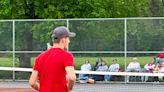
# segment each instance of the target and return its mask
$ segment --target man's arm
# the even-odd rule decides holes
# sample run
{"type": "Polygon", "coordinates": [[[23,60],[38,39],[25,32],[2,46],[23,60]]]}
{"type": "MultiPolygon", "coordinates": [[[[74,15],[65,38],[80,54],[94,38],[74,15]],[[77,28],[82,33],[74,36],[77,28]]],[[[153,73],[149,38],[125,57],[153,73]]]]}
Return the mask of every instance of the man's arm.
{"type": "Polygon", "coordinates": [[[33,70],[31,75],[29,81],[30,86],[35,89],[38,90],[40,89],[40,83],[38,81],[38,71],[34,70],[33,70]]]}
{"type": "Polygon", "coordinates": [[[68,79],[68,89],[69,91],[72,90],[76,80],[76,76],[74,71],[74,67],[72,66],[67,66],[65,69],[67,73],[68,79]]]}

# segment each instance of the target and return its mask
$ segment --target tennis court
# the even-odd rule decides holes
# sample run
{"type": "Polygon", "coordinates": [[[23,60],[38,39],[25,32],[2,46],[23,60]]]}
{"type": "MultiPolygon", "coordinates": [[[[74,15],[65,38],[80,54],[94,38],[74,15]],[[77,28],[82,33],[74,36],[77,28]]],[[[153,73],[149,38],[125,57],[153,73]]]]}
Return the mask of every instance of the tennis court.
{"type": "MultiPolygon", "coordinates": [[[[76,83],[76,84],[73,91],[71,92],[164,92],[164,88],[163,90],[164,85],[159,83],[147,83],[143,84],[139,83],[127,83],[129,84],[121,83],[109,83],[111,82],[107,83],[103,82],[102,83],[90,84],[84,84],[76,83]]],[[[29,87],[28,82],[19,82],[5,81],[1,81],[0,84],[0,92],[38,92],[30,88],[30,85],[29,87]]]]}

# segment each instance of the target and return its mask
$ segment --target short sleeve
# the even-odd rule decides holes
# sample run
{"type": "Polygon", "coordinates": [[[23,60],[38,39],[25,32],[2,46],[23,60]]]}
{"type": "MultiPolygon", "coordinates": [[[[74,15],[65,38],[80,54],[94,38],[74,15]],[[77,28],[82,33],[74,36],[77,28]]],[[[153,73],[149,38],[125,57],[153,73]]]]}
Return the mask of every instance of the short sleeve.
{"type": "Polygon", "coordinates": [[[34,67],[33,65],[33,70],[34,70],[38,71],[39,69],[38,63],[39,59],[38,56],[35,60],[34,67]]]}
{"type": "Polygon", "coordinates": [[[64,59],[64,64],[65,68],[67,66],[74,66],[74,59],[72,54],[68,53],[68,55],[67,53],[64,59]]]}

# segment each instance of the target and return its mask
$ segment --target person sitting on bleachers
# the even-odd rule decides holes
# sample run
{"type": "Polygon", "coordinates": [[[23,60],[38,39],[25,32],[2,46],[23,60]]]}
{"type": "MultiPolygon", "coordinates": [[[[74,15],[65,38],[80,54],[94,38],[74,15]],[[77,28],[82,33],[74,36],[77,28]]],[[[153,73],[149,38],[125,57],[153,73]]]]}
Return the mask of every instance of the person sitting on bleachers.
{"type": "MultiPolygon", "coordinates": [[[[101,63],[103,61],[101,57],[99,57],[96,62],[95,66],[93,67],[93,71],[97,71],[97,70],[101,63]]],[[[99,81],[102,80],[101,76],[99,75],[92,75],[95,81],[99,81]]]]}
{"type": "MultiPolygon", "coordinates": [[[[164,73],[164,62],[162,62],[161,65],[159,72],[160,73],[164,73]]],[[[163,83],[164,81],[164,76],[160,76],[159,78],[163,83]]]]}
{"type": "MultiPolygon", "coordinates": [[[[94,80],[90,78],[91,77],[87,74],[79,74],[79,82],[82,83],[94,83],[94,80]]],[[[82,65],[81,66],[81,71],[90,71],[92,69],[91,65],[89,61],[84,61],[86,62],[82,65]]]]}
{"type": "MultiPolygon", "coordinates": [[[[155,66],[155,64],[154,60],[151,60],[149,63],[145,64],[144,69],[143,68],[142,72],[147,72],[152,73],[155,66]]],[[[149,76],[148,78],[148,76],[143,77],[145,76],[140,77],[143,79],[140,79],[144,82],[148,81],[149,76]]]]}
{"type": "MultiPolygon", "coordinates": [[[[108,69],[108,67],[106,63],[102,60],[103,61],[99,62],[97,66],[97,70],[95,71],[107,71],[108,69]]],[[[106,78],[103,78],[106,76],[102,75],[94,75],[94,79],[97,81],[102,81],[106,78]]]]}
{"type": "Polygon", "coordinates": [[[103,61],[101,57],[99,57],[96,62],[95,66],[94,66],[93,70],[96,71],[101,63],[103,61]]]}
{"type": "MultiPolygon", "coordinates": [[[[156,63],[154,69],[153,68],[153,73],[159,73],[161,65],[159,64],[161,63],[156,63]]],[[[155,76],[153,81],[155,82],[159,82],[159,80],[158,76],[155,76]]]]}
{"type": "Polygon", "coordinates": [[[161,65],[159,72],[162,73],[164,73],[164,62],[162,62],[161,65]]]}
{"type": "MultiPolygon", "coordinates": [[[[131,61],[127,67],[127,70],[125,71],[130,72],[139,72],[141,70],[140,63],[139,63],[137,58],[135,56],[132,60],[132,63],[131,61]]],[[[127,82],[129,82],[129,76],[127,76],[127,82]]]]}
{"type": "MultiPolygon", "coordinates": [[[[113,63],[109,66],[108,71],[111,72],[119,72],[120,67],[118,63],[117,64],[117,59],[113,59],[112,62],[113,63]]],[[[111,79],[111,75],[105,75],[105,81],[110,81],[111,79]]]]}
{"type": "Polygon", "coordinates": [[[103,60],[98,67],[96,71],[107,71],[108,70],[108,66],[107,65],[103,60]]]}

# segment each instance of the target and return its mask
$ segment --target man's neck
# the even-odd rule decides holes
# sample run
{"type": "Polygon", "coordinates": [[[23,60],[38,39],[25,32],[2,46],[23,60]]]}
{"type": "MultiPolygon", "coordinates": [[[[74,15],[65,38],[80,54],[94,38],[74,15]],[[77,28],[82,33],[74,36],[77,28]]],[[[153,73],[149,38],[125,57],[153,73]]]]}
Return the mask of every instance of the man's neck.
{"type": "Polygon", "coordinates": [[[52,48],[59,48],[64,50],[64,46],[61,44],[54,43],[52,48]]]}

